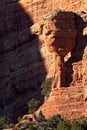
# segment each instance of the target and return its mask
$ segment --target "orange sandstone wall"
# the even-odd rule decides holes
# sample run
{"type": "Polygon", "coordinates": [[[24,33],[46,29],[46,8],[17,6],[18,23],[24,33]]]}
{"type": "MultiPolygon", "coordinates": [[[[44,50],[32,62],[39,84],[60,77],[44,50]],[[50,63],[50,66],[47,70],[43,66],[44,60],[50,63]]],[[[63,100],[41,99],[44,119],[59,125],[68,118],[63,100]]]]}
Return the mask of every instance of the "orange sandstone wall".
{"type": "MultiPolygon", "coordinates": [[[[61,8],[66,10],[68,11],[69,10],[75,12],[80,10],[85,11],[87,11],[86,8],[86,0],[56,0],[4,0],[0,0],[0,12],[1,16],[0,23],[0,115],[5,115],[12,119],[22,114],[26,109],[25,104],[26,106],[27,101],[31,99],[34,95],[38,95],[38,91],[33,92],[33,91],[37,85],[37,88],[40,84],[45,78],[45,77],[49,77],[53,76],[54,70],[54,55],[48,52],[46,48],[46,45],[42,42],[41,44],[40,42],[36,36],[31,36],[30,26],[37,22],[41,19],[43,15],[57,8],[61,8]]],[[[72,70],[74,70],[79,67],[78,66],[78,62],[75,62],[77,63],[73,65],[72,70]]],[[[68,75],[70,72],[70,66],[72,66],[72,61],[71,63],[67,63],[69,70],[68,75]]],[[[80,23],[79,26],[81,25],[80,23]]]]}
{"type": "MultiPolygon", "coordinates": [[[[63,9],[67,11],[71,11],[75,12],[79,11],[83,11],[87,12],[87,6],[86,8],[87,1],[85,0],[21,0],[18,2],[25,11],[32,19],[33,22],[35,23],[41,20],[44,14],[45,14],[55,9],[59,8],[63,9]]],[[[40,51],[42,56],[45,60],[44,61],[44,65],[45,63],[47,73],[47,77],[49,77],[53,76],[53,74],[54,70],[53,72],[54,66],[53,68],[54,64],[54,58],[53,54],[51,54],[47,51],[46,47],[47,46],[43,43],[40,48],[41,48],[40,51]],[[47,57],[49,57],[49,59],[51,59],[50,61],[50,65],[48,62],[48,59],[47,57]],[[52,64],[53,62],[53,66],[52,64]],[[52,62],[51,61],[52,60],[52,62]]]]}
{"type": "Polygon", "coordinates": [[[26,12],[27,13],[31,16],[34,22],[35,22],[41,19],[42,16],[47,13],[55,9],[59,8],[69,11],[69,10],[74,12],[82,10],[83,11],[87,11],[86,8],[87,10],[87,1],[85,0],[20,0],[19,2],[22,7],[23,7],[26,12]]]}
{"type": "Polygon", "coordinates": [[[45,103],[41,106],[37,112],[37,115],[41,109],[41,111],[42,111],[46,118],[53,116],[51,115],[59,114],[64,118],[70,119],[70,120],[78,118],[87,116],[86,102],[84,96],[84,91],[83,87],[79,86],[72,86],[68,88],[62,88],[58,90],[53,90],[55,91],[51,92],[50,96],[46,102],[45,100],[45,103]]]}

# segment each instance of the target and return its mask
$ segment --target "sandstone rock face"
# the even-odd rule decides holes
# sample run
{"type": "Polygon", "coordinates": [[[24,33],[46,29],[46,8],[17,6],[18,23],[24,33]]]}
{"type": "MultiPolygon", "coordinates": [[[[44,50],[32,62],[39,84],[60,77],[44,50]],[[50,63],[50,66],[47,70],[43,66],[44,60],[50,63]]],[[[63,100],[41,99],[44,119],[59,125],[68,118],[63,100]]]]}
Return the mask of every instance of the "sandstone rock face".
{"type": "Polygon", "coordinates": [[[77,33],[75,22],[74,18],[75,18],[74,14],[71,12],[66,12],[62,10],[58,9],[49,13],[45,16],[44,16],[42,21],[35,25],[31,27],[31,32],[34,34],[36,34],[43,38],[43,40],[45,43],[49,52],[53,52],[55,56],[55,66],[54,79],[53,83],[52,88],[58,88],[62,86],[66,86],[65,83],[65,71],[64,62],[64,58],[68,53],[72,51],[75,46],[76,39],[77,33]]]}
{"type": "Polygon", "coordinates": [[[52,86],[53,90],[54,88],[58,88],[62,86],[66,86],[65,79],[66,81],[66,74],[65,76],[66,70],[64,64],[64,58],[68,53],[72,51],[75,46],[76,39],[77,33],[76,27],[75,25],[74,14],[71,12],[67,12],[60,10],[56,10],[54,11],[53,11],[45,16],[44,19],[43,31],[44,39],[45,42],[49,51],[55,53],[55,65],[54,80],[52,86]]]}
{"type": "MultiPolygon", "coordinates": [[[[8,0],[3,0],[5,1],[0,0],[0,12],[1,16],[0,23],[0,115],[3,116],[3,115],[7,116],[13,120],[14,120],[14,117],[20,116],[22,112],[22,115],[26,109],[26,103],[33,97],[38,97],[39,93],[38,90],[34,92],[32,89],[33,88],[40,85],[41,82],[46,78],[54,76],[55,60],[55,56],[54,54],[49,52],[43,39],[41,35],[39,39],[36,35],[32,35],[31,32],[30,27],[37,22],[41,20],[42,20],[43,15],[55,9],[59,8],[64,9],[67,11],[70,11],[77,12],[78,10],[85,11],[82,13],[75,17],[76,22],[76,26],[78,30],[77,46],[71,54],[71,58],[66,62],[66,68],[68,68],[66,72],[67,82],[68,86],[70,86],[70,83],[74,85],[78,86],[78,84],[85,84],[86,78],[83,68],[86,68],[85,60],[84,60],[86,56],[84,55],[86,54],[84,50],[87,42],[86,32],[86,28],[87,18],[85,12],[87,12],[86,0],[52,0],[19,0],[21,1],[15,0],[14,1],[8,0]],[[78,74],[80,71],[79,78],[76,75],[77,78],[71,78],[76,76],[73,76],[78,74]],[[85,80],[83,80],[83,77],[85,77],[85,80]],[[83,32],[84,29],[84,34],[83,32]],[[79,70],[78,69],[79,66],[79,70]]],[[[85,90],[83,87],[84,92],[85,94],[85,90]]]]}
{"type": "Polygon", "coordinates": [[[37,112],[37,115],[41,109],[46,118],[48,118],[52,116],[53,115],[58,114],[62,115],[63,118],[66,118],[71,120],[74,119],[79,118],[85,116],[87,116],[87,113],[85,113],[85,102],[86,104],[84,97],[84,91],[83,87],[79,86],[72,86],[68,88],[63,88],[62,86],[62,88],[58,90],[54,90],[50,95],[49,99],[41,106],[37,112]]]}
{"type": "Polygon", "coordinates": [[[86,33],[87,21],[87,14],[83,12],[78,12],[78,14],[75,14],[75,19],[78,33],[76,42],[76,46],[72,52],[71,50],[71,55],[70,59],[66,62],[66,67],[68,68],[66,72],[67,82],[69,87],[67,88],[60,88],[59,90],[55,90],[51,91],[50,95],[48,99],[39,109],[36,113],[39,113],[39,110],[42,110],[43,113],[46,117],[47,118],[53,115],[54,114],[60,114],[64,117],[72,120],[73,119],[78,118],[82,116],[87,117],[87,82],[87,72],[86,74],[87,68],[87,62],[86,64],[87,56],[87,37],[86,33]],[[82,108],[81,106],[82,104],[82,108]]]}
{"type": "Polygon", "coordinates": [[[74,18],[75,18],[73,13],[71,12],[66,12],[62,10],[58,9],[56,10],[55,10],[51,12],[45,16],[44,17],[43,33],[45,42],[47,46],[49,51],[52,52],[54,52],[62,58],[64,58],[66,55],[67,54],[75,47],[75,39],[77,35],[76,26],[75,27],[75,22],[74,18]]]}
{"type": "Polygon", "coordinates": [[[35,119],[35,115],[31,114],[27,114],[29,115],[24,115],[20,121],[20,122],[24,123],[23,122],[35,121],[36,117],[35,119]]]}

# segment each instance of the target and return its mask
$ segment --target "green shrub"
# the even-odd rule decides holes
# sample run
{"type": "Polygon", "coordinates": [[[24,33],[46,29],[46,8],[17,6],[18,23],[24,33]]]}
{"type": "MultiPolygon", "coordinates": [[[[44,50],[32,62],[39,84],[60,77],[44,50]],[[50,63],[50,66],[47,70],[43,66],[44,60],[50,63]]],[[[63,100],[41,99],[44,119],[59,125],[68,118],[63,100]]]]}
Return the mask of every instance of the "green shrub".
{"type": "Polygon", "coordinates": [[[49,96],[49,94],[51,90],[52,80],[54,78],[48,78],[50,79],[46,79],[46,80],[42,82],[41,87],[42,89],[41,94],[45,96],[49,96]]]}
{"type": "Polygon", "coordinates": [[[39,129],[35,126],[31,125],[30,127],[29,125],[29,130],[37,130],[39,129]]]}
{"type": "Polygon", "coordinates": [[[50,126],[56,128],[58,124],[62,119],[60,115],[54,115],[48,119],[47,122],[49,125],[50,126]]]}
{"type": "Polygon", "coordinates": [[[18,126],[20,127],[16,130],[25,130],[27,127],[26,123],[22,123],[18,126]]]}
{"type": "Polygon", "coordinates": [[[48,119],[45,119],[44,115],[43,114],[41,110],[39,114],[37,118],[36,116],[36,121],[33,121],[25,123],[19,123],[18,128],[17,130],[27,130],[25,129],[32,130],[87,130],[87,120],[86,118],[77,120],[74,120],[71,124],[71,122],[67,120],[63,120],[60,115],[54,115],[48,119]]]}
{"type": "Polygon", "coordinates": [[[57,127],[57,130],[71,130],[71,123],[70,122],[66,120],[67,121],[60,121],[57,127]]]}
{"type": "Polygon", "coordinates": [[[87,130],[87,120],[84,120],[83,124],[82,125],[84,129],[85,130],[87,130]]]}
{"type": "Polygon", "coordinates": [[[0,130],[5,129],[3,128],[8,128],[13,127],[13,124],[8,121],[5,117],[1,117],[0,120],[0,130]]]}
{"type": "Polygon", "coordinates": [[[87,124],[82,120],[74,120],[72,123],[72,125],[71,130],[87,130],[87,124]]]}
{"type": "Polygon", "coordinates": [[[19,123],[22,117],[20,115],[17,119],[17,120],[19,123]]]}
{"type": "Polygon", "coordinates": [[[28,102],[29,112],[29,113],[33,113],[37,110],[40,105],[40,101],[33,98],[28,102]]]}
{"type": "Polygon", "coordinates": [[[42,112],[43,111],[40,111],[38,117],[35,119],[39,122],[46,121],[45,117],[42,112]]]}

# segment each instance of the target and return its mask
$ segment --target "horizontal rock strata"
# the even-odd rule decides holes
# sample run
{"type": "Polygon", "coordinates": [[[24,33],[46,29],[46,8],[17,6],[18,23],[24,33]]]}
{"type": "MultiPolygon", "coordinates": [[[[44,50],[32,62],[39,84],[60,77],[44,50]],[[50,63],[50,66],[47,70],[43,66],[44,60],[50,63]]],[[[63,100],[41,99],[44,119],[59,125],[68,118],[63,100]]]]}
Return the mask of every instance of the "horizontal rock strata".
{"type": "MultiPolygon", "coordinates": [[[[36,95],[40,95],[40,91],[38,91],[39,87],[41,83],[44,79],[49,77],[53,77],[55,65],[55,59],[54,54],[51,54],[47,49],[46,45],[43,40],[39,41],[41,40],[35,35],[32,35],[30,28],[33,25],[39,21],[42,20],[43,15],[55,9],[59,8],[64,9],[67,11],[71,11],[76,12],[79,10],[84,11],[78,15],[78,18],[76,15],[76,25],[78,29],[78,33],[79,33],[77,41],[78,45],[72,53],[72,58],[68,59],[66,63],[67,69],[68,67],[67,74],[67,87],[71,84],[78,86],[78,82],[81,86],[81,84],[85,85],[87,80],[85,75],[86,65],[85,61],[86,57],[86,51],[84,51],[87,41],[86,34],[86,28],[87,18],[86,14],[83,13],[87,11],[87,6],[86,8],[87,3],[86,0],[52,0],[4,0],[0,0],[0,55],[0,115],[3,116],[7,116],[13,120],[17,117],[24,113],[27,109],[26,105],[28,101],[29,100],[33,97],[39,97],[36,95]],[[37,88],[37,92],[36,90],[34,91],[35,88],[37,88]]],[[[86,89],[85,87],[85,91],[86,93],[86,89]]]]}

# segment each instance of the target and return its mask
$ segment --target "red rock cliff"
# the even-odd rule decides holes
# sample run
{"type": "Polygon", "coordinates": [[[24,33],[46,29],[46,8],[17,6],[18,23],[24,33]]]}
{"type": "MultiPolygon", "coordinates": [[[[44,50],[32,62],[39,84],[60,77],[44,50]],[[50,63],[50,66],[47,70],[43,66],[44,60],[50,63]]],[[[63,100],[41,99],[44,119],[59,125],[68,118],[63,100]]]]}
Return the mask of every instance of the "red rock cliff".
{"type": "MultiPolygon", "coordinates": [[[[56,83],[55,88],[59,88],[57,89],[52,89],[52,90],[49,97],[45,102],[40,108],[37,112],[39,112],[41,109],[43,113],[48,119],[48,117],[53,115],[54,114],[61,114],[62,116],[67,118],[70,119],[78,118],[82,116],[87,116],[87,95],[86,93],[87,89],[86,82],[87,78],[86,73],[86,68],[87,64],[86,63],[86,59],[87,39],[87,29],[86,31],[87,25],[86,27],[87,21],[87,14],[84,12],[79,12],[74,14],[75,18],[74,18],[77,31],[77,35],[76,40],[74,36],[74,39],[76,43],[76,44],[73,50],[72,49],[68,51],[72,51],[71,52],[71,56],[66,63],[66,61],[65,60],[66,69],[67,67],[66,74],[66,80],[65,77],[65,73],[62,73],[62,70],[58,69],[60,70],[57,69],[59,66],[56,67],[56,73],[54,73],[60,76],[58,77],[57,75],[56,79],[54,74],[54,78],[53,85],[55,81],[56,83]],[[59,80],[63,83],[65,79],[66,81],[66,85],[65,89],[60,83],[60,89],[58,85],[59,80]],[[61,75],[58,74],[61,72],[61,75]],[[83,107],[80,106],[82,105],[83,107]],[[61,88],[62,87],[64,88],[61,88]]],[[[66,49],[63,50],[64,47],[68,49],[69,45],[67,47],[68,41],[66,37],[65,37],[64,33],[62,34],[62,29],[59,30],[59,31],[62,35],[58,35],[57,33],[57,37],[53,36],[52,38],[50,35],[50,41],[47,41],[47,44],[52,46],[50,46],[50,47],[54,47],[52,49],[52,51],[55,51],[58,55],[58,56],[62,57],[62,56],[59,50],[60,45],[58,41],[57,38],[61,39],[62,36],[63,40],[61,42],[62,54],[66,53],[66,49]],[[66,43],[63,42],[64,38],[66,42],[66,43]],[[56,43],[57,44],[59,45],[57,47],[56,43]],[[56,39],[56,40],[52,40],[52,39],[56,39]],[[55,41],[57,40],[57,42],[55,41]],[[55,45],[53,46],[51,45],[55,45]],[[66,44],[66,47],[65,46],[66,44]],[[56,49],[53,49],[54,48],[56,49]]],[[[74,40],[72,43],[72,37],[70,42],[70,35],[68,35],[69,41],[69,43],[74,44],[74,40]]],[[[50,23],[49,21],[46,27],[50,27],[50,23]],[[49,22],[49,26],[48,25],[48,24],[49,22]]],[[[57,22],[57,24],[61,22],[61,20],[60,18],[57,22]]],[[[54,62],[62,62],[59,59],[54,62]]],[[[51,32],[55,30],[54,28],[51,28],[51,32]]],[[[47,16],[50,18],[49,13],[47,16]]],[[[63,26],[64,28],[64,24],[60,24],[63,26]]],[[[67,31],[66,35],[68,33],[68,29],[67,31]]],[[[49,19],[52,20],[53,22],[53,19],[49,19]]],[[[69,26],[71,25],[69,24],[68,24],[69,26]]],[[[51,34],[52,33],[48,34],[51,35],[51,34]]],[[[63,14],[62,17],[63,19],[63,14]]],[[[71,20],[70,16],[69,17],[71,20]]],[[[73,28],[74,30],[74,25],[73,28]]],[[[56,17],[58,17],[57,15],[56,17]]],[[[71,45],[70,47],[72,47],[71,45]]],[[[51,16],[51,13],[50,14],[51,16]]],[[[57,28],[56,29],[57,31],[57,28]]],[[[73,37],[73,34],[72,35],[73,37]]]]}
{"type": "MultiPolygon", "coordinates": [[[[75,16],[75,20],[78,32],[77,43],[77,45],[71,54],[71,58],[66,62],[67,69],[68,67],[67,74],[67,86],[70,86],[70,82],[73,86],[80,87],[78,86],[82,86],[81,93],[83,96],[85,92],[85,98],[86,96],[86,74],[85,76],[86,70],[86,63],[84,62],[86,58],[86,53],[85,49],[87,41],[86,35],[87,35],[86,29],[85,29],[87,21],[87,17],[85,13],[84,12],[87,12],[86,4],[87,4],[86,0],[69,0],[34,0],[13,0],[15,1],[9,0],[3,0],[5,1],[0,0],[0,12],[1,16],[0,23],[0,89],[0,111],[1,115],[6,115],[11,118],[13,119],[14,116],[18,116],[20,115],[20,111],[23,112],[26,110],[25,104],[30,98],[34,97],[35,93],[37,96],[38,92],[29,91],[34,87],[39,86],[39,84],[46,78],[44,77],[49,77],[53,76],[54,72],[55,64],[54,54],[50,53],[47,49],[46,44],[42,41],[40,41],[38,37],[35,35],[31,35],[30,25],[31,26],[42,19],[43,15],[57,8],[65,9],[66,11],[70,11],[77,12],[78,10],[83,11],[83,12],[75,16]]],[[[82,98],[81,101],[82,104],[86,105],[85,101],[83,102],[84,98],[82,98]]],[[[86,111],[84,107],[84,111],[82,108],[82,112],[85,111],[85,116],[87,111],[87,109],[86,111]]],[[[69,91],[69,92],[73,92],[72,86],[69,91]]],[[[50,113],[54,114],[55,112],[50,111],[49,115],[51,114],[50,113]]],[[[78,87],[74,90],[77,92],[78,87]]],[[[66,87],[64,91],[68,90],[66,89],[66,87]]],[[[67,91],[65,95],[67,95],[67,91]]],[[[60,95],[59,91],[58,94],[60,95]]],[[[61,97],[60,100],[62,100],[61,97]]]]}

